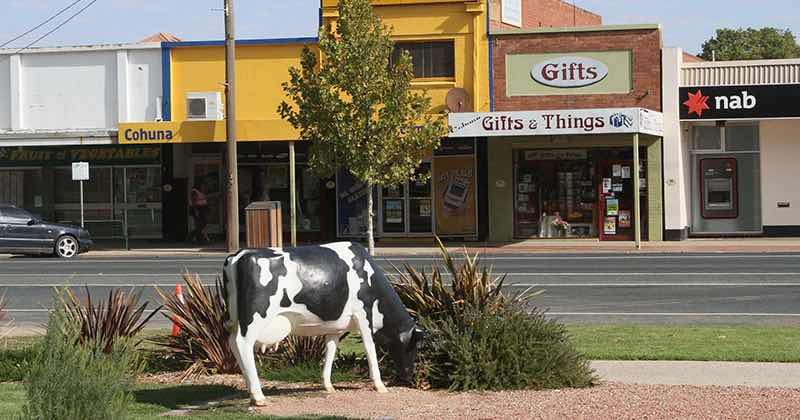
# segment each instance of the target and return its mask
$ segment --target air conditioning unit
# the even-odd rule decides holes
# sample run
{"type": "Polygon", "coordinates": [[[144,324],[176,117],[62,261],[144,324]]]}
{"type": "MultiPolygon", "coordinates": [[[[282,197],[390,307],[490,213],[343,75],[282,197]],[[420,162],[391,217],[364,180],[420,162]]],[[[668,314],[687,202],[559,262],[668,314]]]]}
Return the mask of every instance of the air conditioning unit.
{"type": "Polygon", "coordinates": [[[187,119],[192,120],[220,120],[224,119],[224,112],[221,92],[190,92],[186,94],[187,112],[187,119]]]}

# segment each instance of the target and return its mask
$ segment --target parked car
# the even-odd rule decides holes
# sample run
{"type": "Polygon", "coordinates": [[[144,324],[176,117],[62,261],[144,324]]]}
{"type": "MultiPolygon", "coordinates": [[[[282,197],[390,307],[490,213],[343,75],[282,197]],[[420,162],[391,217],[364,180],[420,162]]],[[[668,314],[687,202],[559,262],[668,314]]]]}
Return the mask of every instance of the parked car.
{"type": "Polygon", "coordinates": [[[92,244],[92,240],[88,231],[79,226],[46,222],[41,220],[25,210],[11,205],[0,204],[0,253],[23,254],[51,254],[63,258],[71,258],[81,253],[88,251],[92,244]]]}

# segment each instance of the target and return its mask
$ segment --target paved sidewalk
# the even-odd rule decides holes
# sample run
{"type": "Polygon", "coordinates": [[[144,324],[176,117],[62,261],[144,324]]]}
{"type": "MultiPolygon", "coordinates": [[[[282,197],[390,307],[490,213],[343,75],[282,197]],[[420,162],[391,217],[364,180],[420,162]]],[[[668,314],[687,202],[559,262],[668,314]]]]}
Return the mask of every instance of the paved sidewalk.
{"type": "MultiPolygon", "coordinates": [[[[695,239],[671,242],[643,242],[640,250],[635,249],[633,242],[601,242],[597,240],[532,240],[509,243],[465,242],[447,242],[446,246],[452,251],[459,253],[465,248],[471,253],[479,252],[483,254],[574,253],[602,253],[635,254],[658,253],[724,253],[728,252],[751,253],[759,253],[800,252],[800,238],[727,238],[723,239],[695,239]]],[[[99,257],[138,256],[219,255],[227,253],[223,244],[214,244],[201,247],[178,243],[156,242],[133,242],[130,250],[120,249],[117,244],[100,244],[86,255],[99,257]]],[[[376,251],[378,255],[394,256],[409,255],[438,255],[438,248],[432,239],[428,241],[404,242],[378,242],[376,251]]]]}
{"type": "Polygon", "coordinates": [[[637,384],[690,385],[744,386],[765,387],[800,388],[800,363],[762,363],[740,362],[706,362],[684,361],[593,361],[592,366],[604,381],[637,384]]]}

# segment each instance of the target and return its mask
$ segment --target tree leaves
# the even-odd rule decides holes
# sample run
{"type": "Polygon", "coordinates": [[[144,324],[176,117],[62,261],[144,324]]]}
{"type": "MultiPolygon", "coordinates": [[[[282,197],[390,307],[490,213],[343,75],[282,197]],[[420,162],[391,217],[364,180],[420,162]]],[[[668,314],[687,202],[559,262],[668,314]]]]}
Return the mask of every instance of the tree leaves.
{"type": "Polygon", "coordinates": [[[740,60],[775,59],[800,58],[800,49],[793,34],[789,29],[785,30],[769,27],[759,29],[750,28],[728,29],[717,29],[716,36],[703,43],[701,57],[706,60],[714,59],[721,61],[740,60]]]}

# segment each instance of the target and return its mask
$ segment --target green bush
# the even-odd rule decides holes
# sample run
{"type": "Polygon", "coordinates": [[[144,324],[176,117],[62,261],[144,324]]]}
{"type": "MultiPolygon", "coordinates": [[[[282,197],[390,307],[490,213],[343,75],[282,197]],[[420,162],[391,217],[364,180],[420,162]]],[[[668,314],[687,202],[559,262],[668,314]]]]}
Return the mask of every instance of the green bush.
{"type": "Polygon", "coordinates": [[[454,390],[552,389],[556,388],[592,386],[597,380],[586,359],[570,343],[565,327],[554,320],[546,318],[542,312],[529,313],[521,307],[507,306],[492,312],[483,311],[476,308],[466,308],[459,318],[422,319],[421,324],[428,334],[422,353],[417,376],[418,383],[426,383],[433,387],[454,390]]]}
{"type": "Polygon", "coordinates": [[[131,390],[136,376],[141,368],[134,343],[129,337],[116,339],[108,354],[104,353],[106,343],[96,340],[81,340],[81,324],[69,320],[62,307],[57,307],[50,315],[46,336],[37,347],[31,368],[26,380],[27,402],[23,409],[22,418],[27,419],[91,420],[96,419],[124,419],[128,417],[128,406],[133,400],[131,390]]]}
{"type": "Polygon", "coordinates": [[[10,349],[0,350],[0,382],[13,382],[22,381],[30,370],[35,354],[32,347],[23,349],[10,349]]]}

